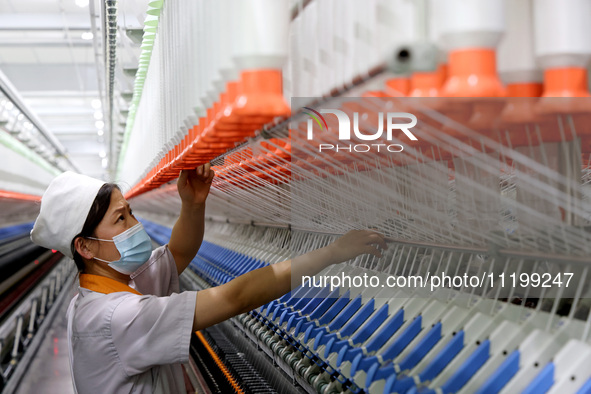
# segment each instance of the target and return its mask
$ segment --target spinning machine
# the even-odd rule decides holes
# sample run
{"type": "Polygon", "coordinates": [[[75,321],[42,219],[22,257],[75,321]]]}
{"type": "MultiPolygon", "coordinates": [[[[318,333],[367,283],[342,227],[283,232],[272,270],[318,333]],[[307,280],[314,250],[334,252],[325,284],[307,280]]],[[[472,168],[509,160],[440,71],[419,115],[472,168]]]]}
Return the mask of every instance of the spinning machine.
{"type": "Polygon", "coordinates": [[[185,6],[166,2],[161,10],[158,29],[128,145],[120,170],[133,187],[128,195],[155,240],[165,244],[180,205],[173,182],[179,170],[210,161],[217,173],[207,205],[206,239],[184,283],[193,289],[219,285],[245,272],[325,246],[350,229],[376,229],[388,237],[389,248],[380,259],[368,255],[329,268],[307,282],[294,276],[292,293],[197,336],[195,341],[216,354],[220,367],[205,367],[196,375],[211,376],[219,368],[234,390],[257,392],[248,373],[256,364],[271,390],[328,393],[490,393],[591,393],[591,290],[589,286],[589,112],[591,107],[586,76],[591,47],[587,39],[591,6],[587,1],[446,1],[373,1],[367,2],[319,0],[289,4],[275,1],[188,3],[200,20],[181,29],[185,6]],[[395,113],[393,123],[409,125],[408,113],[417,117],[410,136],[399,127],[388,132],[388,113],[395,113]],[[349,118],[351,128],[344,139],[335,109],[349,118]],[[206,54],[204,43],[209,40],[220,43],[206,54]],[[147,137],[166,129],[160,140],[147,137]],[[195,40],[181,40],[179,34],[195,36],[195,40]],[[227,341],[241,349],[228,350],[227,341]]]}
{"type": "Polygon", "coordinates": [[[126,196],[155,243],[166,244],[180,208],[175,182],[180,170],[211,162],[216,174],[207,203],[205,241],[189,269],[181,278],[184,290],[220,285],[244,273],[327,245],[350,229],[374,229],[387,236],[388,248],[380,259],[367,255],[330,267],[313,278],[292,278],[292,292],[264,306],[194,335],[188,378],[195,389],[212,392],[408,393],[591,393],[591,100],[587,78],[591,49],[591,3],[586,0],[368,0],[272,0],[164,1],[150,1],[133,97],[115,178],[130,186],[126,196]],[[349,119],[348,131],[340,122],[349,119]]]}

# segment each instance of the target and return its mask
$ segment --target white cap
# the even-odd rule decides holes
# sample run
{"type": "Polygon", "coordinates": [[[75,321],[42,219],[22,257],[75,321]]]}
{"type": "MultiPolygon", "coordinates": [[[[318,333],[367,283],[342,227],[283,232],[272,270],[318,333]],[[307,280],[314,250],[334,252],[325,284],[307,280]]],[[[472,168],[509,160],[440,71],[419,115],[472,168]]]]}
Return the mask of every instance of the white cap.
{"type": "Polygon", "coordinates": [[[52,181],[43,195],[41,202],[40,213],[31,232],[31,241],[45,248],[57,250],[72,259],[71,243],[75,236],[81,232],[92,205],[100,189],[106,182],[83,175],[68,171],[61,174],[52,181]]]}

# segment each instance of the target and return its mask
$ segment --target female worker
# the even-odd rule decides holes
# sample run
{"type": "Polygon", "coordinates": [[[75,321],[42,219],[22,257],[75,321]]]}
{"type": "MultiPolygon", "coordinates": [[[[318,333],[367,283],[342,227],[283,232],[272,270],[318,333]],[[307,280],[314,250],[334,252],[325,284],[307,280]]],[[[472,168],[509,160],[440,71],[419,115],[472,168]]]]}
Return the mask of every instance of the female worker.
{"type": "Polygon", "coordinates": [[[71,371],[75,389],[80,393],[185,393],[181,363],[188,362],[191,333],[267,303],[290,291],[293,266],[298,275],[313,275],[331,264],[348,260],[364,253],[382,256],[375,245],[385,248],[383,236],[370,231],[349,232],[332,244],[299,257],[252,271],[220,286],[198,291],[179,292],[179,276],[197,254],[203,238],[205,203],[214,174],[208,163],[194,170],[181,172],[177,185],[182,204],[180,215],[173,228],[169,244],[152,251],[150,238],[134,216],[129,205],[116,185],[70,172],[64,173],[54,179],[42,197],[40,212],[31,234],[32,240],[39,245],[57,250],[74,259],[80,273],[80,287],[68,310],[68,331],[71,371]]]}

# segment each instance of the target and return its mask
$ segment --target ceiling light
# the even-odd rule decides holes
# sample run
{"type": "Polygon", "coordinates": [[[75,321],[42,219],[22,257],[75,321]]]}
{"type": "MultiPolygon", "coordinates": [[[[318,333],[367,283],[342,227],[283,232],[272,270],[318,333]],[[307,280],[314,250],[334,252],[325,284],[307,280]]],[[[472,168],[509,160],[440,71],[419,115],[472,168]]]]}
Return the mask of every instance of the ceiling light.
{"type": "Polygon", "coordinates": [[[101,120],[97,120],[95,123],[95,127],[98,129],[103,129],[104,127],[104,122],[101,120]]]}
{"type": "Polygon", "coordinates": [[[103,115],[101,111],[95,111],[94,114],[94,118],[97,120],[101,120],[103,117],[103,115]]]}
{"type": "Polygon", "coordinates": [[[91,105],[93,109],[98,109],[102,107],[101,101],[98,99],[94,99],[91,101],[91,105]]]}
{"type": "Polygon", "coordinates": [[[102,158],[105,158],[106,156],[106,152],[103,150],[99,152],[99,156],[102,158]]]}
{"type": "Polygon", "coordinates": [[[103,158],[102,161],[102,167],[103,169],[107,168],[108,163],[108,159],[107,158],[103,158]]]}
{"type": "Polygon", "coordinates": [[[80,7],[83,8],[89,5],[89,0],[75,0],[75,4],[80,7]]]}
{"type": "Polygon", "coordinates": [[[97,132],[98,136],[103,136],[104,132],[102,129],[99,129],[97,132]]]}
{"type": "Polygon", "coordinates": [[[84,40],[89,40],[93,39],[93,33],[91,32],[84,32],[81,34],[81,38],[84,40]]]}

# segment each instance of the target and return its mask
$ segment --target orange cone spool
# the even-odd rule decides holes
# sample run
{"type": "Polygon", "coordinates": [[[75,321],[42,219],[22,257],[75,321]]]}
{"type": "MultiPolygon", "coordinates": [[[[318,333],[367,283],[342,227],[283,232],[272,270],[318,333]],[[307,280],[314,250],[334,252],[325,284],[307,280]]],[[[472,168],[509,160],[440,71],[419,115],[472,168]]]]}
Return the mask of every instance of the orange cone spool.
{"type": "Polygon", "coordinates": [[[386,81],[385,93],[392,97],[402,97],[407,96],[410,91],[410,79],[403,77],[399,77],[397,78],[393,78],[386,81]]]}
{"type": "Polygon", "coordinates": [[[439,70],[434,72],[416,72],[412,74],[410,82],[410,86],[411,88],[409,94],[410,97],[439,97],[440,93],[441,84],[441,78],[439,70]]]}
{"type": "Polygon", "coordinates": [[[245,71],[241,73],[242,86],[242,90],[236,99],[234,110],[237,116],[246,118],[251,121],[262,124],[267,122],[278,116],[288,116],[290,110],[283,98],[282,91],[282,74],[280,70],[269,69],[265,70],[257,70],[245,71]]]}
{"type": "Polygon", "coordinates": [[[449,68],[447,80],[442,89],[442,95],[446,97],[501,97],[505,96],[505,92],[496,71],[496,58],[494,49],[484,48],[470,49],[456,50],[449,53],[449,68]]]}
{"type": "Polygon", "coordinates": [[[559,131],[559,124],[553,119],[558,115],[569,115],[573,121],[574,129],[568,126],[564,127],[567,118],[562,119],[566,141],[571,140],[577,137],[582,137],[582,152],[591,152],[591,96],[588,89],[587,69],[577,67],[564,68],[550,69],[544,71],[544,94],[536,106],[537,113],[551,117],[552,121],[545,124],[541,127],[542,140],[546,142],[561,142],[564,138],[559,131]]]}

